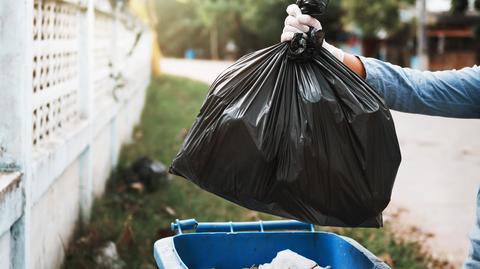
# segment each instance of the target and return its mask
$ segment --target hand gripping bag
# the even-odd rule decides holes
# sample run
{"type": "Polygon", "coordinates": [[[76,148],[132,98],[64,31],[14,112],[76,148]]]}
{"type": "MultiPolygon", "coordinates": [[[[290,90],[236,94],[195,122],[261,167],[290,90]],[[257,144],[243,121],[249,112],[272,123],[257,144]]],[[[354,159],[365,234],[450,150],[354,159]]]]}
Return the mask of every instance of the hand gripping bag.
{"type": "MultiPolygon", "coordinates": [[[[189,132],[181,149],[171,165],[171,172],[192,181],[203,189],[250,209],[324,226],[379,227],[383,225],[381,214],[388,204],[401,157],[393,121],[389,110],[374,89],[321,46],[324,33],[312,29],[306,37],[298,33],[290,43],[282,43],[244,56],[220,75],[213,84],[197,118],[189,132]]],[[[303,12],[318,18],[325,11],[326,3],[320,0],[297,1],[303,12]]]]}

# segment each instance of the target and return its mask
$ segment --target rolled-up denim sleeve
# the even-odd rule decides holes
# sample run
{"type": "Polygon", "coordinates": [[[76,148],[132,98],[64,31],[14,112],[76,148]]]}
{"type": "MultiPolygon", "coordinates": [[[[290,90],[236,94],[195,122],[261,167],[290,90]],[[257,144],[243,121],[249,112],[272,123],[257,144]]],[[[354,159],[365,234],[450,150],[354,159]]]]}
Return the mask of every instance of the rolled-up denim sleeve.
{"type": "Polygon", "coordinates": [[[436,116],[463,118],[480,118],[480,67],[465,68],[461,70],[443,71],[434,72],[413,70],[409,68],[404,68],[371,58],[359,57],[365,67],[367,75],[366,80],[384,99],[386,103],[391,109],[403,112],[436,116]]]}

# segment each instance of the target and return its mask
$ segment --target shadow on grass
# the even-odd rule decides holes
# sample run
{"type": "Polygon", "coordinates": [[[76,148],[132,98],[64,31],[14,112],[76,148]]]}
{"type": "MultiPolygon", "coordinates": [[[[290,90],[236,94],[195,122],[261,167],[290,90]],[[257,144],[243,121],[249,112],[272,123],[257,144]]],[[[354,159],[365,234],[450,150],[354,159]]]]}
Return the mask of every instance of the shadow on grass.
{"type": "MultiPolygon", "coordinates": [[[[116,243],[121,257],[127,264],[126,268],[156,268],[152,253],[153,243],[160,238],[170,236],[169,223],[177,218],[181,219],[194,218],[200,221],[225,221],[230,220],[241,221],[262,219],[267,220],[275,217],[247,210],[199,189],[199,188],[185,180],[175,177],[166,185],[161,187],[159,191],[152,193],[141,193],[129,190],[125,183],[126,171],[133,161],[142,156],[147,156],[169,164],[179,148],[203,101],[209,86],[205,84],[177,77],[163,76],[153,81],[149,89],[145,108],[140,125],[135,130],[133,143],[123,147],[118,169],[113,172],[105,194],[94,206],[90,225],[79,229],[73,242],[69,247],[64,268],[98,268],[95,263],[96,249],[111,240],[116,243]]],[[[417,245],[395,241],[388,228],[381,230],[353,229],[334,229],[335,232],[352,237],[379,256],[394,264],[394,268],[414,269],[427,268],[427,263],[431,262],[421,255],[417,245]]]]}

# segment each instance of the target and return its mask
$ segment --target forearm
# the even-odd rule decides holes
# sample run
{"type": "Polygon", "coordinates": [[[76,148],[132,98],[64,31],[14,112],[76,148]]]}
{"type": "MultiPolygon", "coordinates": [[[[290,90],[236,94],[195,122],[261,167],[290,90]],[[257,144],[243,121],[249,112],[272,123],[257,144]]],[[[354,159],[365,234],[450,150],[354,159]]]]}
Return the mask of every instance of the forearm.
{"type": "MultiPolygon", "coordinates": [[[[404,112],[437,116],[464,118],[480,118],[480,68],[478,67],[459,70],[435,72],[413,70],[409,68],[404,68],[374,59],[361,57],[359,58],[364,68],[366,81],[383,97],[387,105],[392,109],[404,112]]],[[[353,67],[358,69],[358,63],[354,63],[353,67]]]]}
{"type": "Polygon", "coordinates": [[[361,77],[364,78],[366,78],[366,72],[365,68],[363,64],[358,57],[348,53],[345,53],[344,56],[343,63],[347,66],[353,71],[361,77]]]}

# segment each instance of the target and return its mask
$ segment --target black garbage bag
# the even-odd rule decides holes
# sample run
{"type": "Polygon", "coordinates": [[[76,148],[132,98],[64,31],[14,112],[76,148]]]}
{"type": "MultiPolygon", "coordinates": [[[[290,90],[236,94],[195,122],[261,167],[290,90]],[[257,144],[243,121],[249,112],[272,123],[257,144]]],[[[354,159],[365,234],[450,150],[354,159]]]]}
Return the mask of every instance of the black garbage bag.
{"type": "MultiPolygon", "coordinates": [[[[311,30],[307,37],[297,34],[291,43],[283,43],[246,55],[221,74],[212,85],[205,102],[170,170],[174,174],[187,178],[206,190],[250,209],[320,225],[359,227],[382,227],[382,212],[389,203],[394,182],[401,158],[393,121],[390,113],[384,102],[368,84],[322,47],[323,32],[311,30]]],[[[298,1],[303,12],[307,14],[313,3],[322,1],[298,1]]]]}

